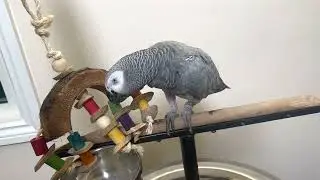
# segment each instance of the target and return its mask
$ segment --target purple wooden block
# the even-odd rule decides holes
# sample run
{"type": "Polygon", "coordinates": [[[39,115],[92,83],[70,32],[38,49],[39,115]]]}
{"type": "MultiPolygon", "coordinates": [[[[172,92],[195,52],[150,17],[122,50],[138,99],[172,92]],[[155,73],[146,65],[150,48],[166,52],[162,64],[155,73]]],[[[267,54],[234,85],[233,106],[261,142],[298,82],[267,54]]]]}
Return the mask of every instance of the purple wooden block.
{"type": "Polygon", "coordinates": [[[129,129],[135,126],[135,125],[133,121],[129,115],[127,114],[129,113],[126,113],[122,115],[122,116],[118,118],[118,120],[124,128],[126,131],[131,130],[129,129]]]}

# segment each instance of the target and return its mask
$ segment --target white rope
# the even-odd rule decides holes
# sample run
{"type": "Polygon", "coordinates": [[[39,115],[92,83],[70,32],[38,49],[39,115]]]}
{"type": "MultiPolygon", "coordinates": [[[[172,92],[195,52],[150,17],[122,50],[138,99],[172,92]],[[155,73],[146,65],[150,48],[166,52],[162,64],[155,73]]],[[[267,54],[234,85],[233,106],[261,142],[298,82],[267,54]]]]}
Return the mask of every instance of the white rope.
{"type": "Polygon", "coordinates": [[[52,67],[55,72],[62,73],[68,71],[71,67],[63,57],[62,53],[59,51],[54,50],[51,46],[48,41],[48,37],[50,36],[50,33],[48,29],[51,25],[53,21],[54,16],[52,15],[48,15],[46,16],[42,15],[40,1],[38,0],[34,0],[35,5],[36,9],[35,12],[32,11],[29,5],[26,0],[21,0],[22,3],[24,7],[32,19],[31,22],[32,25],[35,29],[35,33],[40,36],[45,47],[47,52],[47,56],[49,59],[53,59],[52,66],[52,67]]]}
{"type": "Polygon", "coordinates": [[[152,134],[153,129],[153,125],[154,121],[152,117],[150,116],[146,116],[146,120],[147,124],[146,134],[149,134],[147,135],[152,134]]]}
{"type": "Polygon", "coordinates": [[[144,148],[140,145],[132,144],[130,141],[122,150],[122,152],[129,153],[132,151],[130,150],[134,150],[141,156],[143,156],[144,150],[144,148]]]}

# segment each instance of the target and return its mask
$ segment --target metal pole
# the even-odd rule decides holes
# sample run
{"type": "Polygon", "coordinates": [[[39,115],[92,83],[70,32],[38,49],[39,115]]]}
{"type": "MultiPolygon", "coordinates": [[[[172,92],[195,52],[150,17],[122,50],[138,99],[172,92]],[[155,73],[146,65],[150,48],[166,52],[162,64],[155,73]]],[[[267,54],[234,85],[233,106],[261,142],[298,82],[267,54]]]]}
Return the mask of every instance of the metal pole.
{"type": "Polygon", "coordinates": [[[194,136],[195,135],[186,135],[180,137],[181,150],[182,154],[182,158],[184,167],[185,177],[186,180],[199,180],[198,168],[196,150],[194,136]]]}

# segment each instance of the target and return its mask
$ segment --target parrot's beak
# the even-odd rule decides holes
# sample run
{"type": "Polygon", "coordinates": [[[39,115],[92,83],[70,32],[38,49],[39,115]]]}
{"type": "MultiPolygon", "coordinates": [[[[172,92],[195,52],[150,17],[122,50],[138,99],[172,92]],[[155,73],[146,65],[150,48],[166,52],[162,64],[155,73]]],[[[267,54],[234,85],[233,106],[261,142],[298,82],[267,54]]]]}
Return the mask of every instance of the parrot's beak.
{"type": "Polygon", "coordinates": [[[113,90],[109,87],[106,88],[109,93],[114,96],[116,96],[118,93],[113,90]]]}
{"type": "Polygon", "coordinates": [[[112,90],[111,91],[107,91],[107,96],[110,101],[114,103],[120,103],[127,99],[129,96],[127,95],[122,95],[112,90]]]}
{"type": "Polygon", "coordinates": [[[112,94],[112,89],[108,86],[106,86],[106,90],[111,94],[112,94]]]}
{"type": "Polygon", "coordinates": [[[118,94],[114,91],[112,90],[109,92],[113,95],[117,95],[118,94]]]}

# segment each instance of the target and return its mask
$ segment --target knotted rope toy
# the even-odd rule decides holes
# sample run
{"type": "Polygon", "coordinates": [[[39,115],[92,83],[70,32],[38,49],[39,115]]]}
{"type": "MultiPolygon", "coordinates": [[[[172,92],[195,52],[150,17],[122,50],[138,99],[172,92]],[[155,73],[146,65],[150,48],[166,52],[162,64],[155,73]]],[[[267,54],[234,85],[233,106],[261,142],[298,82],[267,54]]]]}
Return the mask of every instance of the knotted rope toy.
{"type": "Polygon", "coordinates": [[[50,33],[48,29],[51,25],[53,21],[54,16],[52,15],[43,16],[41,12],[41,8],[40,1],[38,0],[34,0],[34,1],[36,8],[36,13],[32,12],[29,5],[26,0],[21,0],[22,3],[24,7],[28,13],[31,17],[32,18],[31,23],[35,30],[35,33],[39,36],[40,36],[45,47],[47,52],[47,57],[54,60],[51,63],[52,67],[55,72],[60,73],[60,74],[53,79],[57,80],[67,75],[72,71],[72,66],[69,65],[66,59],[64,59],[62,54],[61,51],[54,50],[51,46],[48,40],[50,33]]]}

